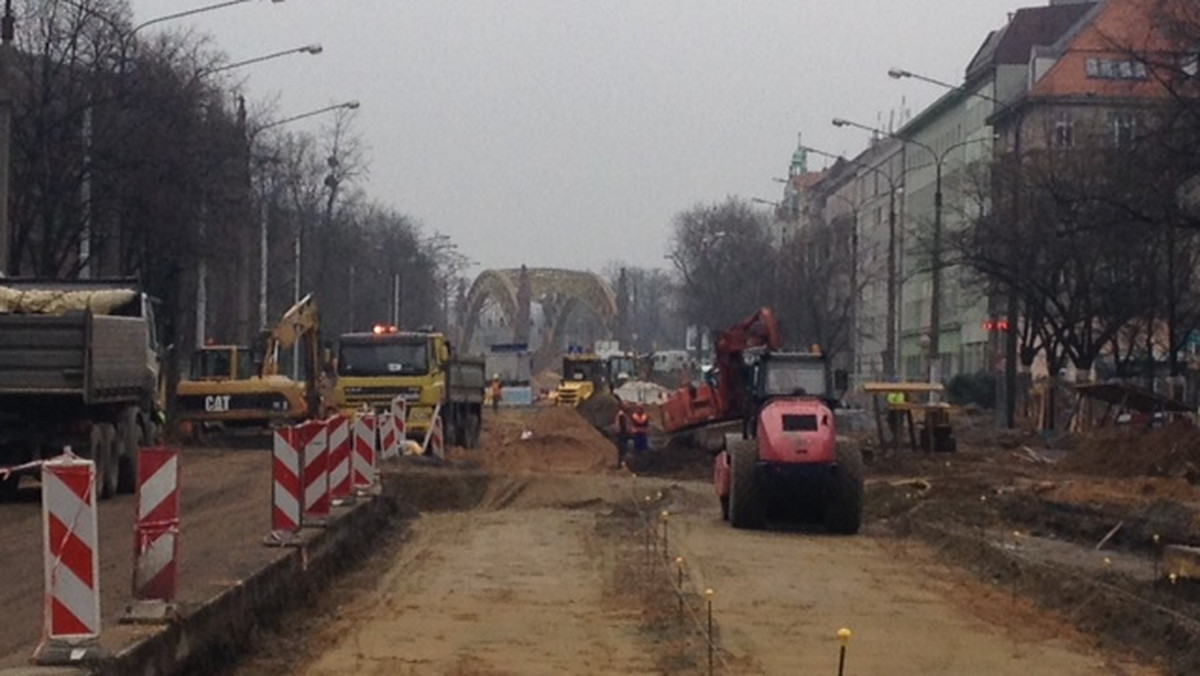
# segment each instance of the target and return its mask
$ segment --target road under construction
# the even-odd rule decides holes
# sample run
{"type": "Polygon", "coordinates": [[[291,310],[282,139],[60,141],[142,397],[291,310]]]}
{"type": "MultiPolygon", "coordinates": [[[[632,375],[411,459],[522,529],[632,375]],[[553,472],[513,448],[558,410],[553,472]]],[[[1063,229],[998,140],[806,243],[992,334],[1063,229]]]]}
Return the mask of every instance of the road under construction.
{"type": "MultiPolygon", "coordinates": [[[[1195,673],[1199,599],[1189,580],[1168,574],[1162,549],[1192,537],[1188,508],[1197,497],[1188,479],[1105,472],[1085,447],[1073,464],[994,435],[973,433],[969,419],[962,424],[963,450],[955,455],[907,455],[877,460],[868,473],[864,528],[856,537],[826,534],[821,527],[774,525],[764,531],[739,531],[724,524],[708,475],[712,456],[661,436],[638,474],[614,467],[615,447],[572,408],[541,406],[486,411],[479,449],[448,448],[444,460],[402,457],[382,462],[381,489],[333,511],[327,526],[302,528],[302,545],[282,548],[262,544],[272,525],[270,454],[242,449],[186,448],[182,453],[178,615],[164,625],[120,624],[131,601],[133,496],[118,496],[99,505],[98,529],[103,661],[107,673],[684,673],[735,673],[838,673],[838,629],[848,628],[847,673],[992,674],[1195,673]]],[[[0,520],[0,561],[4,561],[6,621],[0,625],[0,672],[24,673],[44,636],[40,486],[28,481],[0,520]]]]}

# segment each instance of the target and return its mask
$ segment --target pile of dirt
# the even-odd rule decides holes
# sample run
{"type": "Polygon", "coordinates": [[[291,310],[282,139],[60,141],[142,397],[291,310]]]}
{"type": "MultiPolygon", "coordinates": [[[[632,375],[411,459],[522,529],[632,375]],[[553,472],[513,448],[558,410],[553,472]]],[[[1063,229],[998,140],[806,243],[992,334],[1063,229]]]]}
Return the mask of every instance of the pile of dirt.
{"type": "Polygon", "coordinates": [[[1185,478],[1192,483],[1200,483],[1200,430],[1186,424],[1175,424],[1159,429],[1132,428],[1102,431],[1080,439],[1078,445],[1062,462],[1062,467],[1067,470],[1087,474],[1118,477],[1147,476],[1185,478]]]}
{"type": "Polygon", "coordinates": [[[533,409],[500,411],[495,414],[485,416],[481,451],[453,450],[451,460],[473,460],[492,472],[509,473],[542,472],[576,474],[601,472],[616,465],[616,447],[581,417],[573,407],[541,407],[533,409]]]}
{"type": "Polygon", "coordinates": [[[595,394],[579,404],[576,410],[579,416],[585,421],[599,430],[610,430],[621,402],[617,397],[610,393],[604,392],[595,394]]]}

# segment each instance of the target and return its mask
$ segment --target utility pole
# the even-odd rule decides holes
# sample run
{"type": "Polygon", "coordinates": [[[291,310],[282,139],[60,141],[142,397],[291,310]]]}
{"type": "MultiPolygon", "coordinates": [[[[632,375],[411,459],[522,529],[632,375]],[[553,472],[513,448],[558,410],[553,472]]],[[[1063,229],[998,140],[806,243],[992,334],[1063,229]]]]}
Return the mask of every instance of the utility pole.
{"type": "Polygon", "coordinates": [[[4,14],[0,21],[0,274],[9,275],[16,274],[15,256],[12,250],[13,236],[9,213],[11,122],[13,106],[13,98],[11,88],[10,73],[13,63],[13,41],[15,33],[15,20],[12,10],[12,0],[5,0],[4,14]]]}

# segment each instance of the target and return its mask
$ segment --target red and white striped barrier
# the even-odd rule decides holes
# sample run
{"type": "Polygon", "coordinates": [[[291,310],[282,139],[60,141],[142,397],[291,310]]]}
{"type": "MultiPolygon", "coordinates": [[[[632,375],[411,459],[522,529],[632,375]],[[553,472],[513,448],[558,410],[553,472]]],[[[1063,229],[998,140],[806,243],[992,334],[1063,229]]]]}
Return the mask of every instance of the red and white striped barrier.
{"type": "Polygon", "coordinates": [[[172,448],[141,448],[139,452],[139,472],[136,556],[134,574],[133,597],[140,600],[172,601],[176,598],[178,580],[179,494],[179,450],[172,448]]]}
{"type": "Polygon", "coordinates": [[[304,444],[298,429],[294,427],[281,427],[275,429],[273,435],[272,466],[272,500],[271,533],[266,540],[266,544],[284,544],[295,540],[294,533],[300,528],[302,495],[301,478],[301,460],[304,444]]]}
{"type": "Polygon", "coordinates": [[[389,460],[398,456],[400,445],[403,441],[397,435],[396,430],[395,417],[389,412],[378,414],[379,444],[379,460],[389,460]]]}
{"type": "Polygon", "coordinates": [[[369,489],[376,481],[376,416],[372,413],[360,413],[354,420],[354,440],[351,463],[352,483],[355,490],[362,491],[369,489]]]}
{"type": "MultiPolygon", "coordinates": [[[[66,455],[43,464],[41,473],[43,514],[45,593],[45,639],[51,642],[75,644],[95,640],[100,634],[100,606],[95,479],[95,467],[92,461],[66,455]]],[[[56,650],[44,642],[35,653],[35,660],[46,665],[45,658],[56,650]]]]}
{"type": "Polygon", "coordinates": [[[344,502],[352,495],[353,491],[351,476],[351,449],[352,443],[350,418],[340,414],[335,414],[326,421],[328,437],[329,455],[329,491],[331,499],[337,504],[344,502]]]}
{"type": "Polygon", "coordinates": [[[430,424],[426,431],[421,448],[422,456],[432,452],[436,457],[444,458],[444,431],[441,413],[441,405],[439,402],[435,407],[430,424]]]}
{"type": "Polygon", "coordinates": [[[327,425],[322,421],[308,421],[298,426],[299,434],[304,441],[302,482],[304,495],[304,500],[301,521],[302,525],[321,525],[329,515],[331,505],[330,494],[328,440],[327,425]]]}
{"type": "Polygon", "coordinates": [[[407,428],[408,406],[407,401],[402,394],[394,397],[391,403],[391,413],[397,442],[398,446],[402,446],[407,438],[407,428]]]}

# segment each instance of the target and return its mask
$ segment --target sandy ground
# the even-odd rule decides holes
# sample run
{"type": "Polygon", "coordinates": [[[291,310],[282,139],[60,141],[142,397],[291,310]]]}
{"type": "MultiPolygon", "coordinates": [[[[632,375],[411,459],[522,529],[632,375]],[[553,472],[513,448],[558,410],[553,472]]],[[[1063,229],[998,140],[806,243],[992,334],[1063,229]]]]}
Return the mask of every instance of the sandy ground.
{"type": "MultiPolygon", "coordinates": [[[[186,449],[181,464],[182,501],[181,506],[180,602],[200,603],[236,583],[279,555],[279,550],[262,547],[261,538],[270,530],[270,457],[268,451],[230,451],[186,449]]],[[[19,502],[0,505],[0,580],[0,608],[4,609],[5,620],[0,622],[0,669],[27,664],[40,639],[43,620],[43,571],[40,492],[35,481],[25,480],[19,502]]],[[[100,578],[103,646],[111,650],[119,649],[146,630],[117,624],[131,598],[135,496],[122,495],[101,503],[98,516],[100,551],[100,578]]]]}
{"type": "MultiPolygon", "coordinates": [[[[672,513],[668,558],[685,557],[690,593],[713,587],[721,658],[731,674],[835,674],[837,665],[836,629],[848,626],[854,633],[847,660],[852,674],[1156,674],[1106,653],[1050,615],[942,565],[922,546],[871,532],[849,538],[787,528],[758,532],[735,531],[722,521],[707,484],[581,473],[578,450],[533,445],[519,453],[493,440],[482,451],[481,463],[496,472],[502,463],[486,456],[496,452],[516,458],[517,475],[495,480],[481,505],[471,511],[425,514],[412,524],[411,538],[385,560],[371,563],[384,573],[361,579],[358,588],[336,592],[345,600],[329,620],[314,623],[304,641],[310,652],[288,663],[273,659],[248,660],[238,674],[280,673],[280,669],[309,674],[571,674],[704,673],[703,654],[673,669],[667,655],[680,649],[654,630],[647,618],[663,610],[622,591],[636,574],[670,587],[664,569],[639,565],[644,553],[637,532],[604,527],[623,512],[631,525],[638,522],[634,505],[652,515],[665,508],[672,513]]],[[[512,422],[492,421],[493,433],[514,428],[512,422]]]]}

